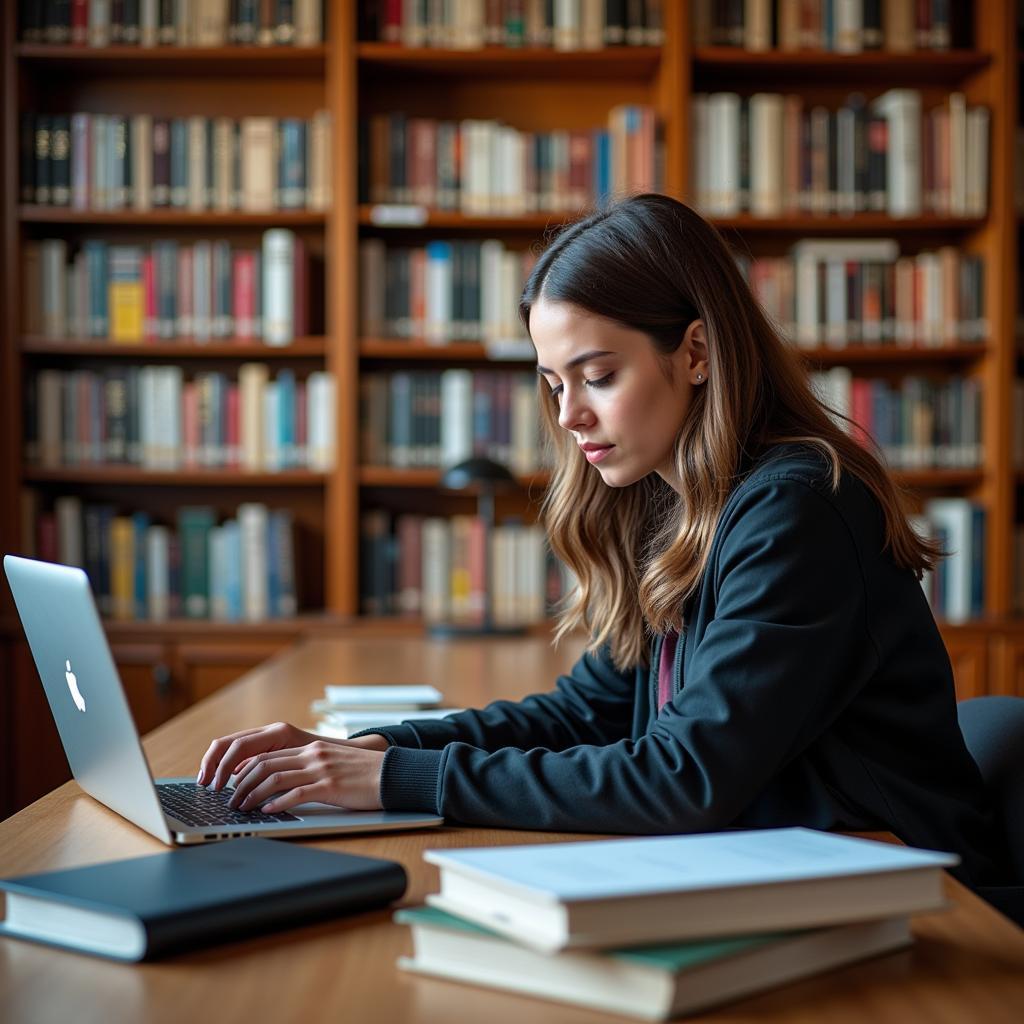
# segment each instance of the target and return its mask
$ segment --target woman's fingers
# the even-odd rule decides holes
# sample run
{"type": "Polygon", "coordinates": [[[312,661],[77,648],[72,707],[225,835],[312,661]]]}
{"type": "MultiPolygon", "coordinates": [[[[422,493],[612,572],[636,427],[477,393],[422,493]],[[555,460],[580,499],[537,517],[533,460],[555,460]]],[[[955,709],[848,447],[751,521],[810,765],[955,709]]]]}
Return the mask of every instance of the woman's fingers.
{"type": "Polygon", "coordinates": [[[260,754],[253,758],[249,769],[236,783],[235,789],[228,806],[249,811],[254,805],[253,794],[257,791],[266,797],[277,791],[272,785],[268,790],[267,785],[277,776],[308,767],[307,763],[301,756],[301,747],[260,754]]]}
{"type": "Polygon", "coordinates": [[[262,732],[264,727],[256,729],[245,730],[217,738],[212,742],[202,758],[197,778],[197,784],[204,785],[212,778],[226,751],[233,741],[262,732]]]}
{"type": "Polygon", "coordinates": [[[328,802],[330,784],[327,780],[321,779],[306,784],[298,785],[286,792],[282,792],[269,801],[263,804],[260,808],[264,813],[279,813],[309,802],[328,802]]]}

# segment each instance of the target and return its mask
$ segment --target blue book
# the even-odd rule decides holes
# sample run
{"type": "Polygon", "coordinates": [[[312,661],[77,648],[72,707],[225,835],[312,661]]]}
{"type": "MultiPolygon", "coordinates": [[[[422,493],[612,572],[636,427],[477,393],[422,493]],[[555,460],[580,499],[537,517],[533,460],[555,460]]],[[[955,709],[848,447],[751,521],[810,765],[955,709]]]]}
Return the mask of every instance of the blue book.
{"type": "Polygon", "coordinates": [[[241,532],[237,520],[229,520],[222,526],[222,532],[225,560],[225,594],[226,616],[229,621],[241,621],[243,617],[242,584],[242,561],[241,532]]]}
{"type": "Polygon", "coordinates": [[[0,934],[126,961],[138,961],[304,923],[385,906],[405,893],[407,875],[400,864],[386,860],[322,850],[253,836],[106,863],[0,880],[0,889],[7,893],[7,918],[0,926],[0,934]]]}
{"type": "Polygon", "coordinates": [[[87,240],[82,244],[85,255],[89,295],[88,299],[89,305],[88,314],[89,336],[95,338],[107,338],[109,329],[108,298],[108,258],[106,242],[98,240],[87,240]]]}
{"type": "Polygon", "coordinates": [[[278,372],[276,379],[278,391],[279,413],[279,437],[281,457],[280,467],[285,470],[297,465],[296,450],[296,383],[294,370],[284,369],[278,372]]]}
{"type": "Polygon", "coordinates": [[[134,549],[134,566],[133,589],[134,619],[141,621],[148,618],[147,578],[146,570],[147,556],[146,540],[150,523],[149,516],[143,512],[134,512],[131,518],[133,527],[134,549]]]}
{"type": "Polygon", "coordinates": [[[946,906],[941,869],[958,864],[960,857],[801,828],[787,828],[631,839],[452,850],[426,850],[424,859],[440,868],[441,892],[426,897],[429,904],[547,953],[574,947],[608,947],[815,927],[937,910],[946,906]]]}

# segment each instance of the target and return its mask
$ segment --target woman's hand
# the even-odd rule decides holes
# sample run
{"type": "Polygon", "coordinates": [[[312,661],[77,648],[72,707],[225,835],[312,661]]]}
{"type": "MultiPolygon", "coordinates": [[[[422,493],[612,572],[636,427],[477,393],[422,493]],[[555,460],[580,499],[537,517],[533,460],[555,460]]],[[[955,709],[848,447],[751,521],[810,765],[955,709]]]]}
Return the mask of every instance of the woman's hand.
{"type": "Polygon", "coordinates": [[[380,809],[379,784],[383,753],[389,744],[382,736],[372,735],[349,741],[322,738],[283,722],[221,737],[213,741],[201,761],[196,783],[220,790],[234,774],[238,780],[230,805],[249,811],[261,804],[272,813],[304,802],[319,801],[355,809],[380,809]]]}

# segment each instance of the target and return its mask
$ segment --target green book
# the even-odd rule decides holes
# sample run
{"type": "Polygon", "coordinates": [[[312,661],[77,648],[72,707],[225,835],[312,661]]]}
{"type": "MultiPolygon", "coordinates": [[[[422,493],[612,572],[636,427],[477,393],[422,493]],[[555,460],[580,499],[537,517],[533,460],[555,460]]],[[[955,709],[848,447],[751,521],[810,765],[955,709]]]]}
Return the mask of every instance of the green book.
{"type": "Polygon", "coordinates": [[[209,574],[209,552],[210,534],[215,525],[215,511],[208,506],[189,506],[179,509],[178,521],[179,537],[181,548],[181,588],[182,606],[186,618],[206,619],[210,617],[209,574]]]}
{"type": "Polygon", "coordinates": [[[907,918],[899,917],[816,929],[629,947],[599,951],[569,951],[553,954],[539,952],[488,929],[430,906],[398,910],[393,919],[412,928],[414,956],[399,958],[399,966],[408,971],[496,988],[651,1020],[663,1020],[704,1009],[853,962],[903,948],[912,942],[907,918]]]}

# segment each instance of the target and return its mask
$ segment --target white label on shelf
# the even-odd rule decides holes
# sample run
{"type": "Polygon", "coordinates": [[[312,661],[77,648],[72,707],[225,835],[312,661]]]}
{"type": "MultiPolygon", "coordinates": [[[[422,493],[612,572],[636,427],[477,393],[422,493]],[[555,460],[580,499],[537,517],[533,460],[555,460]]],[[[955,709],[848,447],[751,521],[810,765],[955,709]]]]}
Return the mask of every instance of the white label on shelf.
{"type": "Polygon", "coordinates": [[[495,360],[532,361],[535,356],[534,348],[530,340],[526,338],[508,338],[489,341],[485,343],[488,359],[495,360]]]}
{"type": "Polygon", "coordinates": [[[428,220],[428,208],[422,205],[404,204],[377,204],[371,207],[370,215],[372,224],[383,226],[424,226],[428,220]]]}

